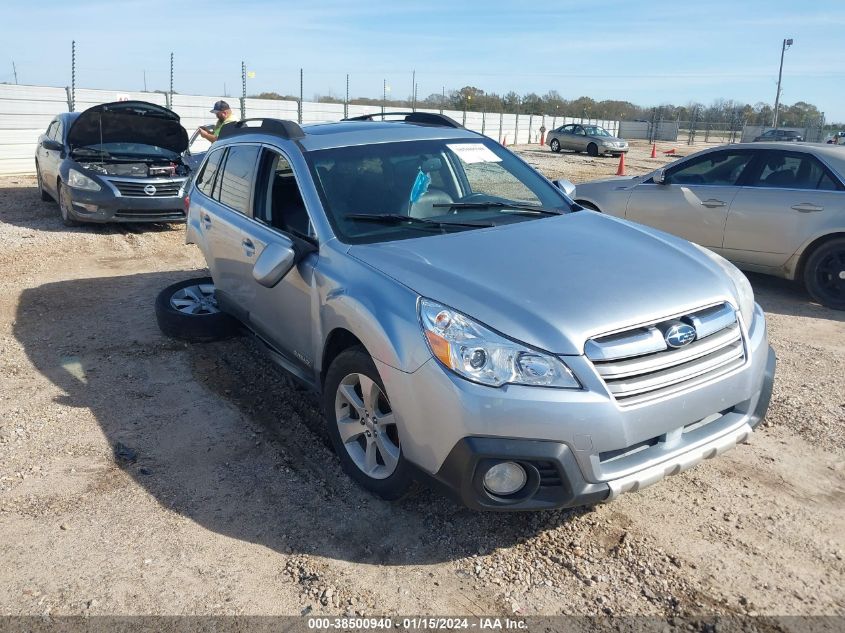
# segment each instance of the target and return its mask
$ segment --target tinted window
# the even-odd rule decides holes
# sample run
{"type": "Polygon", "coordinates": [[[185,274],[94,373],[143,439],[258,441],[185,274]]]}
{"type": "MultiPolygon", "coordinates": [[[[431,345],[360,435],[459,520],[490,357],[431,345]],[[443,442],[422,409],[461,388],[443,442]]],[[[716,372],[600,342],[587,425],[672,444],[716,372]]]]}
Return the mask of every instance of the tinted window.
{"type": "Polygon", "coordinates": [[[58,124],[58,121],[52,121],[48,127],[46,132],[46,136],[50,139],[56,140],[55,139],[55,131],[58,124]]]}
{"type": "Polygon", "coordinates": [[[265,151],[262,162],[257,206],[254,216],[267,224],[293,235],[313,235],[311,224],[292,169],[286,158],[276,152],[265,151]]]}
{"type": "Polygon", "coordinates": [[[56,120],[56,126],[54,130],[53,137],[57,142],[63,142],[63,125],[61,120],[56,120]]]}
{"type": "Polygon", "coordinates": [[[752,154],[748,152],[733,152],[728,151],[711,153],[688,161],[667,173],[666,182],[670,184],[715,185],[735,185],[743,171],[752,158],[752,154]]]}
{"type": "Polygon", "coordinates": [[[196,181],[197,188],[206,195],[211,197],[214,180],[219,168],[221,160],[225,152],[224,148],[211,152],[205,164],[196,181]]]}
{"type": "Polygon", "coordinates": [[[811,155],[799,153],[775,152],[769,152],[759,174],[748,186],[778,188],[836,190],[837,186],[819,161],[811,155]]]}
{"type": "Polygon", "coordinates": [[[250,191],[259,149],[257,146],[237,145],[229,148],[228,155],[221,176],[219,176],[220,184],[217,197],[221,203],[241,213],[249,214],[250,191]]]}

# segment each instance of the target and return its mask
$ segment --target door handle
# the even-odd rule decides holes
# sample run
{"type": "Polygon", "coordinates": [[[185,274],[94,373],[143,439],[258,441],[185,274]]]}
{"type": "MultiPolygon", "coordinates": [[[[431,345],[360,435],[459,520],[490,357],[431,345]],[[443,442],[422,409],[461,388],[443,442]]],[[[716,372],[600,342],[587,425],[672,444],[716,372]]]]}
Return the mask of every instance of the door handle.
{"type": "Polygon", "coordinates": [[[709,199],[701,202],[702,205],[708,208],[715,208],[724,207],[728,204],[723,201],[715,199],[709,199]]]}
{"type": "Polygon", "coordinates": [[[251,240],[247,238],[242,241],[242,245],[244,249],[244,254],[248,257],[252,257],[255,253],[255,248],[254,244],[251,240]]]}
{"type": "Polygon", "coordinates": [[[210,215],[206,213],[202,213],[201,216],[201,220],[204,226],[204,228],[209,229],[211,228],[211,219],[210,215]]]}
{"type": "Polygon", "coordinates": [[[825,207],[811,203],[800,203],[798,204],[792,205],[791,209],[804,213],[819,212],[824,210],[825,207]]]}

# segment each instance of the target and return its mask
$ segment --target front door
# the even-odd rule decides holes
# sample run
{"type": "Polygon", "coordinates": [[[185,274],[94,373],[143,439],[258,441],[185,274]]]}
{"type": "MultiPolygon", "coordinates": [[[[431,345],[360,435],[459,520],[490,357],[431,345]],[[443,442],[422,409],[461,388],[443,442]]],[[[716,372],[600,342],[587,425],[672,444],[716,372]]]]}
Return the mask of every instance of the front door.
{"type": "Polygon", "coordinates": [[[261,155],[255,189],[253,221],[249,222],[243,233],[244,240],[254,251],[253,261],[257,261],[264,249],[274,243],[287,247],[293,244],[298,253],[296,265],[274,287],[265,287],[250,277],[243,281],[250,326],[293,363],[307,370],[311,370],[316,360],[314,356],[314,276],[318,258],[312,226],[290,163],[279,151],[264,148],[261,155]]]}
{"type": "Polygon", "coordinates": [[[664,184],[655,184],[650,178],[634,187],[628,200],[626,218],[673,234],[719,252],[722,248],[726,219],[733,199],[739,191],[740,178],[752,159],[752,154],[747,150],[722,150],[704,154],[682,162],[666,170],[664,184]]]}

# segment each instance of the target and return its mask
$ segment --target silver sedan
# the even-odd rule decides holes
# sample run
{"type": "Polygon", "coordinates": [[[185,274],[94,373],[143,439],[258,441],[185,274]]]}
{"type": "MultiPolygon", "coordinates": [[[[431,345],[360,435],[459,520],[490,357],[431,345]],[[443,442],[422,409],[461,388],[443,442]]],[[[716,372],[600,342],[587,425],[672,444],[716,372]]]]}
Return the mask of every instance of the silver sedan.
{"type": "Polygon", "coordinates": [[[546,142],[554,153],[564,149],[579,152],[586,152],[591,156],[597,156],[601,154],[619,155],[628,151],[628,143],[623,139],[613,136],[602,127],[594,125],[568,124],[550,131],[546,142]]]}
{"type": "Polygon", "coordinates": [[[845,309],[845,148],[827,145],[789,142],[742,144],[718,147],[696,153],[643,176],[597,180],[577,186],[574,199],[584,207],[658,228],[697,243],[720,254],[743,269],[802,281],[813,298],[830,308],[845,309]]]}

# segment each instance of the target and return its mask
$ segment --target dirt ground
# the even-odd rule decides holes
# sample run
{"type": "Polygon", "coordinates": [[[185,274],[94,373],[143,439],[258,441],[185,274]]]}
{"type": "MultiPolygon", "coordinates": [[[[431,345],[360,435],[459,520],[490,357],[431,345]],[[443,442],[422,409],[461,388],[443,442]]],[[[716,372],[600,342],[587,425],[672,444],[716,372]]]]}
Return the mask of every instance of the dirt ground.
{"type": "MultiPolygon", "coordinates": [[[[352,485],[330,449],[314,396],[298,389],[245,338],[191,346],[163,338],[155,324],[152,304],[158,290],[176,280],[202,274],[204,263],[195,247],[185,245],[182,226],[123,226],[63,228],[55,204],[38,201],[34,177],[0,178],[0,529],[0,615],[137,614],[571,614],[656,615],[671,627],[697,617],[719,615],[845,615],[845,314],[814,305],[797,285],[771,278],[751,276],[780,363],[768,421],[745,446],[645,490],[595,508],[527,514],[474,513],[424,489],[396,505],[377,500],[352,485]]],[[[554,154],[538,146],[518,150],[548,175],[579,181],[615,173],[617,159],[554,154]]],[[[650,159],[643,143],[626,158],[629,173],[642,173],[669,159],[650,159]]],[[[766,630],[790,629],[789,623],[771,623],[766,630]]]]}

